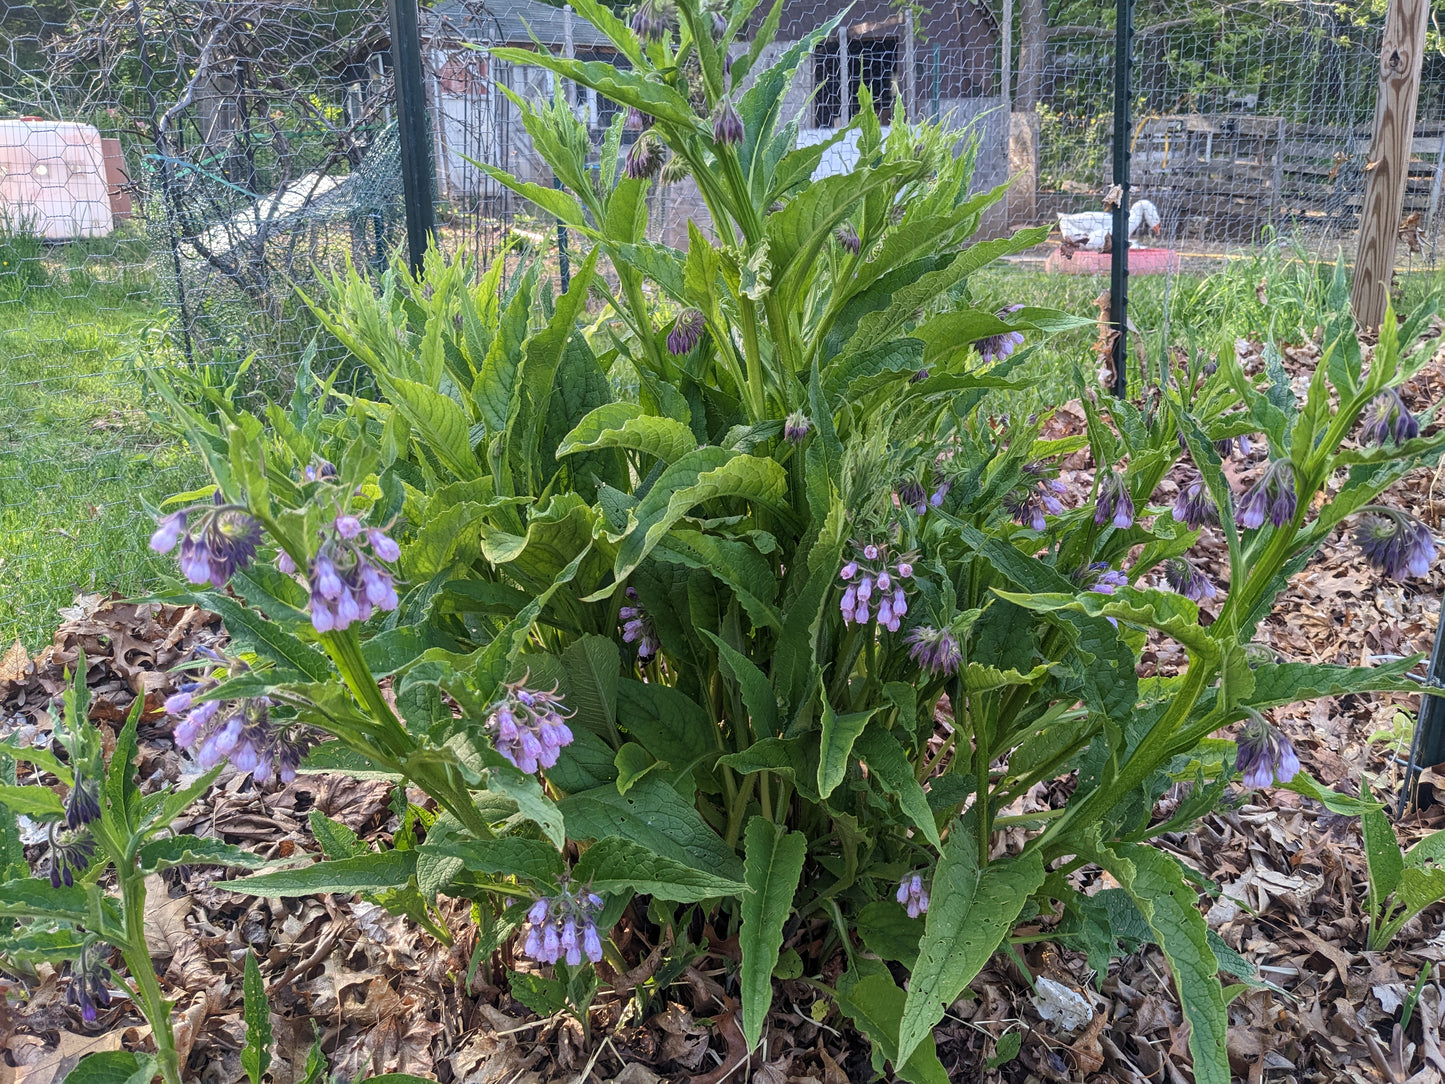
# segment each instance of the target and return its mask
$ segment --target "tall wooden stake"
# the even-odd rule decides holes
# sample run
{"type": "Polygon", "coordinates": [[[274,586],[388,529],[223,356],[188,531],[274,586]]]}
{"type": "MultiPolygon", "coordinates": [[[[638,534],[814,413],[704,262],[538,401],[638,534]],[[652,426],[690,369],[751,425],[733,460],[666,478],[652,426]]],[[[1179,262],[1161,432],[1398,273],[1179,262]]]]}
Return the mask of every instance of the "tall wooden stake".
{"type": "Polygon", "coordinates": [[[1366,183],[1351,300],[1355,320],[1364,328],[1378,329],[1383,321],[1392,274],[1403,196],[1406,185],[1429,12],[1429,0],[1389,0],[1381,57],[1380,81],[1373,135],[1366,168],[1366,183]]]}

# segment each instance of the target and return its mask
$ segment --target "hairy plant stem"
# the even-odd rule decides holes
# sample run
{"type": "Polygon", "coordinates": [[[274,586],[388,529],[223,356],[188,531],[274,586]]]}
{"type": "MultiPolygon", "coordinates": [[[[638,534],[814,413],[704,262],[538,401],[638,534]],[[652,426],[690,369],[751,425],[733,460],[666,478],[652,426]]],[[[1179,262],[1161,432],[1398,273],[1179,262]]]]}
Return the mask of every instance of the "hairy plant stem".
{"type": "Polygon", "coordinates": [[[747,806],[751,800],[753,790],[756,784],[758,772],[744,776],[736,798],[731,802],[724,840],[729,848],[735,850],[740,837],[747,806]]]}

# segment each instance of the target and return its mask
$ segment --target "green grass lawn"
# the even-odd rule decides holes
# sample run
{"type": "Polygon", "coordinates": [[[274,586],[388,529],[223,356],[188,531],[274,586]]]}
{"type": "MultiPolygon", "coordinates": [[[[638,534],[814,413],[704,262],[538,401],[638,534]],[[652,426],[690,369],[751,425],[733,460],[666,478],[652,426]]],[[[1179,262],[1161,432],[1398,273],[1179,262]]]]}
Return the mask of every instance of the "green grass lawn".
{"type": "Polygon", "coordinates": [[[182,446],[148,421],[141,365],[166,364],[169,354],[160,332],[168,316],[144,270],[144,243],[138,238],[36,250],[20,242],[0,243],[0,435],[0,635],[6,642],[18,636],[31,652],[45,644],[57,621],[56,610],[80,591],[140,592],[153,583],[160,566],[145,547],[150,531],[140,498],[156,502],[171,492],[193,487],[201,475],[196,459],[182,446]]]}

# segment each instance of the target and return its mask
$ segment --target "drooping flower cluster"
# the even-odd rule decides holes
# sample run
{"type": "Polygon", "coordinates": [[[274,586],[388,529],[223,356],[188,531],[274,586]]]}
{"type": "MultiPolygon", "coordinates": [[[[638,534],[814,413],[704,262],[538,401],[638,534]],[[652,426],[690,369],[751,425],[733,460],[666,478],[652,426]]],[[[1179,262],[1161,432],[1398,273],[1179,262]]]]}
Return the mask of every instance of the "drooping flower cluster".
{"type": "Polygon", "coordinates": [[[1237,445],[1241,458],[1246,458],[1251,454],[1252,446],[1248,436],[1240,435],[1236,437],[1226,437],[1214,442],[1214,446],[1217,453],[1223,459],[1229,458],[1237,445]]]}
{"type": "Polygon", "coordinates": [[[209,584],[218,588],[224,587],[237,570],[246,567],[254,557],[262,532],[261,524],[240,506],[224,504],[218,492],[214,505],[196,505],[161,517],[149,543],[152,550],[158,553],[168,553],[180,543],[179,564],[183,575],[193,584],[209,584]]]}
{"type": "MultiPolygon", "coordinates": [[[[1020,331],[1007,331],[978,340],[974,344],[983,362],[994,362],[1007,357],[1026,340],[1020,331]]],[[[1023,308],[1019,303],[1003,307],[997,311],[996,316],[1000,319],[1023,308]]]]}
{"type": "Polygon", "coordinates": [[[624,120],[624,127],[631,130],[641,130],[651,127],[654,121],[653,117],[642,112],[634,106],[629,106],[626,112],[624,120]]]}
{"type": "Polygon", "coordinates": [[[645,41],[659,40],[676,23],[676,10],[665,0],[642,0],[630,21],[631,30],[645,41]]]}
{"type": "MultiPolygon", "coordinates": [[[[202,680],[183,683],[165,702],[166,713],[180,717],[173,727],[173,739],[179,748],[193,751],[198,765],[206,771],[227,760],[239,773],[248,774],[259,784],[266,784],[276,777],[283,785],[293,782],[310,742],[292,726],[277,726],[270,717],[271,701],[265,697],[200,700],[204,695],[218,685],[218,677],[229,677],[229,669],[219,669],[202,680]]],[[[227,661],[207,651],[218,663],[227,661]]],[[[239,672],[244,664],[229,664],[239,672]]]]}
{"type": "Polygon", "coordinates": [[[701,341],[706,327],[705,318],[700,310],[689,308],[678,315],[667,338],[668,351],[675,356],[682,356],[691,352],[701,341]]]}
{"type": "Polygon", "coordinates": [[[67,1002],[79,1007],[84,1021],[89,1024],[96,1021],[99,1010],[110,1007],[111,997],[106,984],[110,973],[101,953],[95,944],[82,947],[78,960],[71,967],[71,980],[66,997],[67,1002]]]}
{"type": "Polygon", "coordinates": [[[1094,522],[1101,526],[1110,523],[1117,529],[1126,529],[1133,525],[1135,510],[1125,477],[1111,470],[1107,474],[1101,482],[1095,508],[1094,522]]]}
{"type": "Polygon", "coordinates": [[[640,604],[637,593],[634,588],[628,587],[624,593],[629,603],[619,608],[619,616],[623,623],[622,630],[623,643],[635,643],[639,662],[646,663],[655,657],[660,648],[660,642],[657,637],[651,619],[640,604]]]}
{"type": "MultiPolygon", "coordinates": [[[[393,563],[400,557],[400,546],[381,529],[364,527],[356,516],[340,513],[330,525],[322,529],[323,542],[309,566],[308,579],[313,628],[320,633],[344,630],[354,623],[367,621],[375,610],[390,611],[396,608],[398,601],[392,574],[378,562],[393,563]]],[[[277,560],[282,572],[296,572],[295,563],[283,552],[277,560]]]]}
{"type": "Polygon", "coordinates": [[[905,906],[909,918],[917,918],[927,913],[930,901],[920,874],[916,873],[902,877],[895,897],[898,903],[905,906]]]}
{"type": "Polygon", "coordinates": [[[855,543],[855,556],[842,567],[839,578],[847,584],[839,604],[845,624],[866,624],[875,615],[878,624],[894,632],[899,630],[902,618],[907,611],[907,601],[903,582],[912,578],[913,570],[910,555],[905,555],[893,563],[884,547],[872,544],[859,547],[855,543]]]}
{"type": "Polygon", "coordinates": [[[810,418],[801,411],[797,410],[789,414],[786,418],[783,425],[783,436],[786,441],[794,445],[801,444],[813,427],[810,418]]]}
{"type": "Polygon", "coordinates": [[[1036,461],[1023,465],[1022,489],[1014,491],[1004,497],[1002,503],[1018,523],[1040,532],[1046,529],[1045,513],[1057,515],[1063,511],[1063,505],[1056,495],[1067,492],[1067,487],[1052,474],[1046,464],[1036,461]]]}
{"type": "Polygon", "coordinates": [[[624,161],[624,173],[628,179],[637,180],[649,178],[656,174],[662,165],[662,145],[658,139],[649,129],[641,133],[629,149],[624,161]]]}
{"type": "Polygon", "coordinates": [[[1436,543],[1432,532],[1424,523],[1407,513],[1380,506],[1371,506],[1369,512],[1376,513],[1363,518],[1355,530],[1355,540],[1369,564],[1393,579],[1402,580],[1408,576],[1421,577],[1426,576],[1436,555],[1436,543]]]}
{"type": "Polygon", "coordinates": [[[1114,569],[1105,562],[1094,562],[1079,576],[1088,591],[1106,595],[1113,595],[1119,586],[1129,586],[1130,576],[1122,570],[1114,569]]]}
{"type": "Polygon", "coordinates": [[[88,777],[78,765],[74,770],[73,783],[65,803],[66,825],[72,830],[76,830],[100,818],[102,812],[100,801],[99,781],[88,777]]]}
{"type": "Polygon", "coordinates": [[[58,890],[62,885],[69,887],[75,883],[75,876],[87,870],[98,846],[88,829],[62,833],[58,823],[53,821],[49,828],[50,884],[58,890]]]}
{"type": "Polygon", "coordinates": [[[1236,768],[1241,772],[1243,785],[1251,789],[1262,789],[1274,782],[1289,783],[1302,767],[1289,739],[1252,712],[1246,728],[1237,740],[1236,768]]]}
{"type": "Polygon", "coordinates": [[[1164,565],[1164,574],[1165,580],[1170,589],[1194,601],[1215,597],[1217,589],[1207,574],[1187,559],[1182,557],[1168,559],[1164,565]]]}
{"type": "Polygon", "coordinates": [[[1391,441],[1397,445],[1419,436],[1419,423],[1405,405],[1398,392],[1392,388],[1385,391],[1376,397],[1365,414],[1361,438],[1363,442],[1382,446],[1391,441]]]}
{"type": "Polygon", "coordinates": [[[857,256],[861,250],[861,240],[853,223],[845,222],[834,231],[834,237],[843,248],[852,255],[857,256]]]}
{"type": "Polygon", "coordinates": [[[940,629],[930,626],[919,626],[911,631],[905,639],[911,659],[922,669],[936,675],[951,676],[956,673],[962,660],[962,649],[950,629],[940,629]]]}
{"type": "Polygon", "coordinates": [[[918,478],[910,476],[898,484],[897,491],[899,504],[911,508],[917,515],[924,515],[930,508],[940,508],[953,483],[936,472],[931,482],[933,487],[931,492],[918,478]]]}
{"type": "Polygon", "coordinates": [[[527,676],[519,681],[504,685],[505,693],[489,709],[486,725],[496,750],[518,769],[528,774],[553,767],[557,762],[560,750],[573,741],[573,733],[565,721],[572,713],[566,712],[563,700],[555,688],[549,691],[526,688],[527,676]]]}
{"type": "Polygon", "coordinates": [[[1239,525],[1248,529],[1258,529],[1267,519],[1277,528],[1292,520],[1296,512],[1297,500],[1294,472],[1289,460],[1279,459],[1272,462],[1265,473],[1250,491],[1241,499],[1236,515],[1239,525]]]}
{"type": "Polygon", "coordinates": [[[713,115],[713,140],[720,145],[736,145],[742,142],[744,131],[743,123],[729,99],[725,97],[719,101],[713,115]]]}
{"type": "Polygon", "coordinates": [[[1180,488],[1173,507],[1173,516],[1176,521],[1184,523],[1192,529],[1198,529],[1206,524],[1218,522],[1218,510],[1203,480],[1197,477],[1194,481],[1185,483],[1180,488]]]}
{"type": "Polygon", "coordinates": [[[600,962],[603,954],[601,942],[595,919],[604,907],[604,900],[586,888],[574,891],[565,882],[555,896],[539,898],[528,911],[527,918],[529,926],[523,942],[523,953],[542,964],[554,965],[563,959],[571,967],[580,966],[584,957],[592,963],[600,962]]]}

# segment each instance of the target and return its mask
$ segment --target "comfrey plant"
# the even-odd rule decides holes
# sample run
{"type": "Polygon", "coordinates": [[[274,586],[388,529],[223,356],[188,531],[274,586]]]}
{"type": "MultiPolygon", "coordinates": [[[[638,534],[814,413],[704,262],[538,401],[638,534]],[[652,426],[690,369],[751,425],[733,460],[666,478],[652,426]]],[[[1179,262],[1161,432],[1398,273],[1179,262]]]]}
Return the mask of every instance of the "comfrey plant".
{"type": "Polygon", "coordinates": [[[1210,811],[1232,786],[1289,786],[1342,810],[1363,808],[1311,781],[1260,712],[1311,696],[1407,687],[1411,659],[1372,669],[1262,660],[1250,643],[1277,596],[1327,538],[1352,525],[1383,572],[1412,574],[1435,545],[1406,511],[1374,506],[1391,483],[1445,446],[1389,414],[1387,442],[1361,419],[1422,363],[1408,350],[1426,314],[1387,327],[1369,357],[1354,337],[1340,277],[1323,359],[1301,403],[1278,364],[1251,378],[1226,348],[1211,375],[1158,372],[1146,407],[1085,396],[1086,436],[1042,439],[1043,416],[988,417],[989,393],[1012,388],[1031,339],[1080,320],[972,297],[969,276],[996,257],[1038,242],[1043,231],[969,244],[980,214],[1001,192],[970,194],[971,150],[955,157],[956,132],[898,120],[885,135],[864,93],[852,125],[859,159],[847,175],[811,179],[828,144],[800,149],[781,94],[828,26],[758,69],[775,17],[743,44],[753,5],[649,4],[629,23],[583,0],[573,5],[613,41],[629,68],[499,49],[498,57],[543,65],[626,106],[592,167],[586,132],[564,104],[519,103],[530,136],[563,188],[497,177],[594,244],[564,296],[552,297],[533,262],[511,277],[432,257],[423,276],[338,277],[314,307],[324,326],[370,371],[378,394],[301,396],[258,416],[200,384],[157,385],[215,477],[215,505],[195,505],[158,543],[191,535],[224,560],[230,579],[178,596],[220,612],[247,667],[209,695],[256,699],[324,737],[310,764],[405,779],[439,807],[424,841],[231,882],[263,896],[366,888],[476,899],[486,946],[506,943],[557,976],[516,980],[588,991],[592,964],[626,969],[609,932],[636,895],[635,921],[673,922],[695,905],[741,952],[729,984],[747,1043],[761,1042],[784,945],[817,977],[814,988],[873,1042],[875,1065],[908,1080],[944,1080],[931,1030],[1022,921],[1105,964],[1116,948],[1111,907],[1081,890],[1087,868],[1109,871],[1169,961],[1188,1019],[1196,1080],[1228,1081],[1220,952],[1195,901],[1198,876],[1148,841],[1210,811]],[[646,191],[671,177],[691,178],[712,215],[681,252],[646,241],[646,191]],[[1176,639],[1188,662],[1178,671],[1140,679],[1138,662],[1152,636],[1176,639]],[[1251,490],[1231,492],[1219,447],[1249,453],[1269,458],[1251,490]],[[1189,553],[1204,530],[1223,536],[1228,575],[1206,580],[1189,553]],[[1086,452],[1097,491],[1070,496],[1059,463],[1086,452]],[[1171,471],[1184,491],[1172,510],[1153,497],[1171,471]],[[1160,796],[1183,781],[1189,796],[1158,813],[1160,796]]]}
{"type": "MultiPolygon", "coordinates": [[[[182,788],[143,794],[137,782],[136,731],[145,699],[139,696],[108,758],[103,752],[100,731],[88,721],[89,697],[82,676],[63,695],[63,711],[53,718],[53,741],[41,747],[0,743],[0,762],[8,777],[0,789],[0,842],[8,859],[0,886],[0,959],[21,970],[37,958],[64,965],[68,972],[67,999],[90,1025],[120,997],[136,1006],[151,1025],[156,1051],[150,1055],[113,1052],[102,1056],[111,1079],[149,1080],[158,1075],[169,1084],[180,1084],[181,1072],[171,1021],[172,1004],[164,998],[152,963],[146,935],[147,877],[179,865],[257,867],[265,860],[219,840],[172,834],[171,823],[212,786],[221,769],[206,771],[182,788]],[[47,826],[48,840],[35,871],[25,866],[16,817],[23,814],[47,826]],[[16,786],[16,762],[29,764],[38,778],[30,785],[16,786]],[[40,778],[66,789],[63,799],[40,778]]],[[[77,659],[76,675],[87,673],[84,655],[77,659]]]]}

